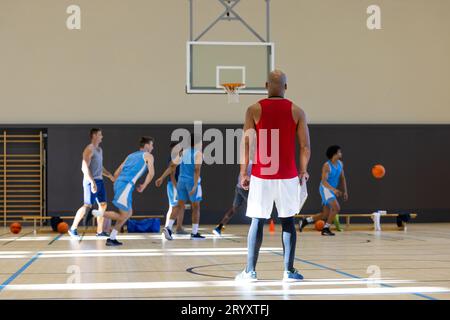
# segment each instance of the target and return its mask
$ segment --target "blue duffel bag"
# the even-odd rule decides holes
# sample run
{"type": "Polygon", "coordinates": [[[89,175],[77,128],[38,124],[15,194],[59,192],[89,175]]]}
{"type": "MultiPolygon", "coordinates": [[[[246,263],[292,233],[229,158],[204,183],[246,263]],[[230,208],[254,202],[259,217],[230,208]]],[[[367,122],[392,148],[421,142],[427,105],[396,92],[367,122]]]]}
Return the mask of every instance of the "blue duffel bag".
{"type": "Polygon", "coordinates": [[[128,233],[159,233],[160,231],[160,219],[156,218],[146,218],[148,219],[136,220],[131,219],[127,221],[127,229],[128,233]]]}

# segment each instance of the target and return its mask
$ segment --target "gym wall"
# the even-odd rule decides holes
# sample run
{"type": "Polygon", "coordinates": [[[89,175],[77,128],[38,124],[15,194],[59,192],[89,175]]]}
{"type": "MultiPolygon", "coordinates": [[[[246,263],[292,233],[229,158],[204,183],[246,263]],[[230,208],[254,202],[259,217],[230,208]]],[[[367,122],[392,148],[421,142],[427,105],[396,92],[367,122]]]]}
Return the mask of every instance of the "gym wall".
{"type": "MultiPolygon", "coordinates": [[[[186,43],[189,37],[188,0],[1,0],[0,5],[0,89],[1,122],[8,124],[85,124],[89,123],[160,124],[192,123],[195,119],[210,123],[241,123],[246,106],[262,97],[243,96],[239,105],[228,105],[224,95],[185,95],[186,43]],[[74,3],[81,7],[81,30],[67,30],[66,25],[66,8],[74,3]]],[[[450,0],[376,0],[382,11],[382,30],[371,31],[366,28],[367,8],[373,0],[271,0],[272,41],[276,44],[276,66],[286,71],[289,81],[288,95],[305,109],[311,122],[320,124],[397,123],[450,123],[450,58],[449,18],[450,0]]],[[[257,41],[252,35],[238,23],[222,22],[201,40],[230,41],[257,41]]],[[[236,8],[239,14],[263,35],[265,30],[265,0],[243,0],[236,8]]],[[[224,10],[218,1],[194,0],[195,33],[199,33],[224,10]]]]}
{"type": "MultiPolygon", "coordinates": [[[[288,96],[305,109],[310,123],[312,147],[310,196],[304,212],[317,212],[320,208],[318,185],[326,146],[337,143],[343,147],[351,200],[342,206],[345,212],[370,212],[377,209],[419,212],[419,221],[436,221],[450,219],[444,183],[449,178],[450,98],[450,40],[448,36],[450,4],[448,0],[377,0],[382,12],[382,30],[370,31],[366,28],[367,8],[373,0],[271,0],[271,39],[276,45],[276,65],[288,74],[288,96]],[[371,178],[369,169],[375,162],[386,165],[387,176],[379,182],[371,178]]],[[[0,108],[3,127],[28,127],[48,128],[48,208],[50,214],[72,214],[81,204],[81,151],[88,141],[87,133],[91,126],[101,126],[104,130],[105,167],[113,171],[128,153],[135,150],[138,137],[143,134],[153,135],[157,140],[155,152],[157,173],[161,173],[166,163],[171,131],[180,126],[191,126],[195,119],[222,129],[241,127],[246,107],[263,96],[242,96],[240,105],[228,105],[225,95],[187,95],[185,91],[186,45],[189,35],[188,0],[39,0],[1,0],[0,5],[0,108]],[[66,9],[71,3],[81,6],[81,30],[66,29],[66,9]]],[[[231,202],[238,166],[221,165],[203,167],[205,197],[202,222],[214,224],[231,202]]],[[[240,24],[224,22],[213,28],[203,41],[257,41],[240,24]]],[[[165,190],[152,187],[143,194],[135,194],[137,213],[163,213],[167,208],[165,190]]],[[[235,9],[259,32],[265,33],[265,0],[243,0],[235,9]]],[[[194,0],[195,30],[197,34],[224,10],[219,3],[211,0],[194,0]]],[[[113,198],[111,184],[107,184],[109,199],[113,198]]],[[[242,214],[233,221],[239,223],[246,221],[242,214]]]]}
{"type": "MultiPolygon", "coordinates": [[[[450,174],[448,141],[450,141],[450,125],[406,125],[402,126],[380,125],[312,125],[310,129],[312,140],[312,156],[309,169],[311,179],[308,185],[309,195],[303,213],[316,213],[321,209],[321,202],[318,190],[322,164],[326,161],[325,150],[330,145],[338,143],[343,149],[345,167],[350,197],[348,202],[342,204],[342,212],[351,213],[370,213],[376,210],[387,210],[391,212],[419,212],[418,221],[427,222],[450,221],[446,182],[450,174]],[[376,180],[371,175],[370,168],[377,163],[382,163],[388,172],[383,180],[376,180]]],[[[48,209],[50,214],[59,214],[72,215],[82,203],[82,192],[81,153],[88,140],[89,126],[55,126],[48,126],[48,209]]],[[[139,137],[143,135],[152,135],[156,140],[154,152],[156,175],[160,175],[167,166],[171,131],[179,126],[171,125],[102,125],[104,136],[104,166],[111,171],[116,169],[127,155],[137,149],[139,137]]],[[[217,223],[232,202],[239,169],[237,165],[202,165],[202,184],[204,195],[202,206],[202,223],[217,223]]],[[[157,190],[153,183],[143,194],[133,193],[135,214],[164,214],[167,210],[167,199],[165,185],[157,190]]],[[[248,220],[243,213],[233,218],[232,223],[247,223],[248,220]]],[[[213,126],[224,132],[226,128],[240,128],[234,124],[213,126]]],[[[112,184],[107,181],[108,199],[112,200],[112,184]]],[[[190,214],[186,214],[186,222],[190,222],[190,214]]],[[[190,125],[181,126],[192,130],[190,125]]],[[[210,127],[204,126],[204,131],[210,127]]]]}

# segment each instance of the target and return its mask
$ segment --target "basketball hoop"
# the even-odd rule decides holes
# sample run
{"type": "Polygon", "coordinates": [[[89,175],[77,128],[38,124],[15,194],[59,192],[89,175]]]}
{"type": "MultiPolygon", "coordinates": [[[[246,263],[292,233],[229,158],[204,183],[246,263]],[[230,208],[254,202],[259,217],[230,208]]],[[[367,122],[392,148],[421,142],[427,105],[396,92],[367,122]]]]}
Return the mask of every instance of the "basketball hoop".
{"type": "Polygon", "coordinates": [[[221,86],[223,87],[228,96],[228,102],[229,104],[234,103],[239,103],[239,93],[242,88],[245,88],[245,84],[241,83],[223,83],[221,86]]]}

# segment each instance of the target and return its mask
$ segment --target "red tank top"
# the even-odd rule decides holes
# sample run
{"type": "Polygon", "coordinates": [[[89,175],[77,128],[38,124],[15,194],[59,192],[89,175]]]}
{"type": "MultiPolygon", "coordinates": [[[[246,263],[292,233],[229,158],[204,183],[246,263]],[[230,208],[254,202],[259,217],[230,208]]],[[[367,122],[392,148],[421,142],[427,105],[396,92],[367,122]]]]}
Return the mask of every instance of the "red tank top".
{"type": "Polygon", "coordinates": [[[290,179],[298,176],[295,153],[296,129],[296,124],[292,115],[292,102],[286,99],[265,99],[258,102],[261,106],[261,116],[259,121],[256,125],[256,134],[257,138],[256,147],[256,155],[252,170],[252,175],[264,179],[290,179]],[[278,130],[278,140],[277,137],[277,128],[278,130]]]}

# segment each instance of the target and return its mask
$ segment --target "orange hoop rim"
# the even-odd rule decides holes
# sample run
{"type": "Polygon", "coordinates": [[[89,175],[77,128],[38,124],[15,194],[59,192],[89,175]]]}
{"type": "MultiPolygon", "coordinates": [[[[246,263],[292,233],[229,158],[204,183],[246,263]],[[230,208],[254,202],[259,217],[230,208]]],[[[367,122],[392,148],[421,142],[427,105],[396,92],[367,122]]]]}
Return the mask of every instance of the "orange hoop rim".
{"type": "Polygon", "coordinates": [[[243,83],[223,83],[222,85],[225,89],[233,91],[240,88],[244,87],[246,85],[243,83]]]}

